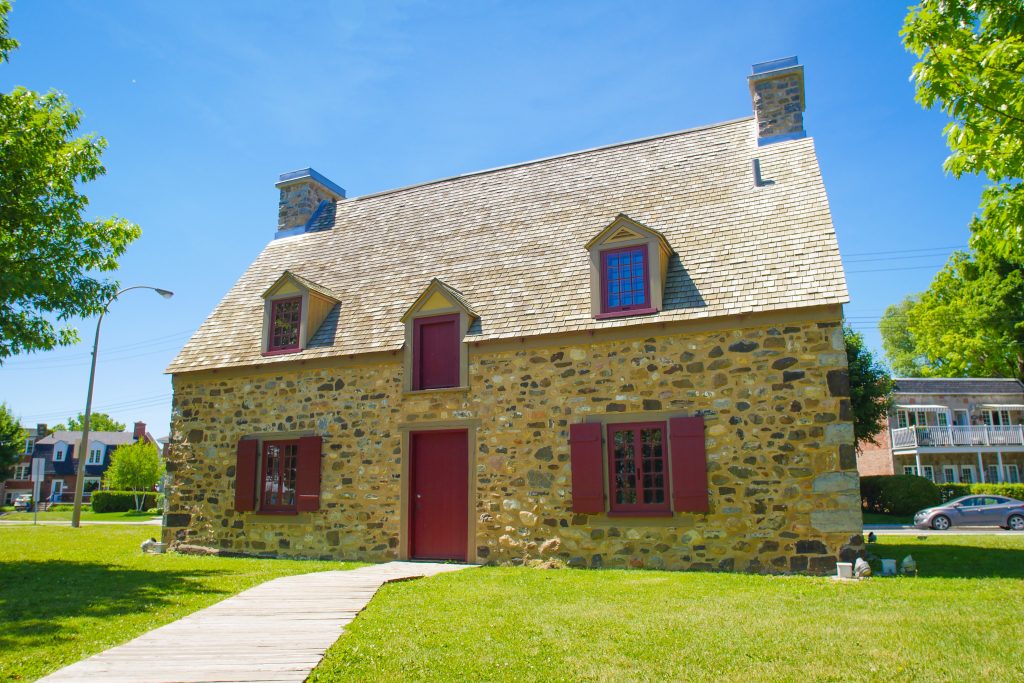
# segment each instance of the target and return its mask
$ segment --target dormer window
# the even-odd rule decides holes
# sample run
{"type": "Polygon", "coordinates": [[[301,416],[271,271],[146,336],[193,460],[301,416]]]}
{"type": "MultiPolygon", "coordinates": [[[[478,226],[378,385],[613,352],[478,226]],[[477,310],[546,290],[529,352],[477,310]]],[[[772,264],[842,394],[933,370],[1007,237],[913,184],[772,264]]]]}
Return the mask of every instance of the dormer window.
{"type": "Polygon", "coordinates": [[[463,339],[477,315],[469,306],[462,294],[435,277],[401,319],[406,326],[405,347],[405,391],[414,391],[464,388],[468,386],[468,354],[463,339]]]}
{"type": "Polygon", "coordinates": [[[598,319],[657,313],[662,308],[663,292],[670,258],[674,252],[662,234],[620,214],[614,221],[603,229],[585,246],[590,253],[591,271],[591,293],[592,315],[598,319]]]}
{"type": "Polygon", "coordinates": [[[93,442],[90,448],[86,463],[88,465],[97,466],[103,464],[104,456],[104,447],[102,444],[93,442]]]}
{"type": "Polygon", "coordinates": [[[271,318],[269,328],[269,337],[267,347],[268,352],[281,352],[300,349],[299,340],[301,321],[302,301],[301,297],[296,297],[271,301],[271,318]]]}
{"type": "MultiPolygon", "coordinates": [[[[264,292],[264,331],[261,348],[264,355],[274,355],[300,352],[316,342],[315,337],[329,315],[338,314],[336,310],[340,304],[339,299],[327,289],[288,270],[264,292]]],[[[322,343],[329,346],[334,341],[333,336],[322,343]]]]}
{"type": "Polygon", "coordinates": [[[54,445],[53,458],[53,462],[62,462],[66,460],[68,451],[68,445],[63,442],[58,442],[54,445]]]}
{"type": "Polygon", "coordinates": [[[602,312],[619,312],[651,308],[648,283],[649,279],[648,252],[646,245],[605,250],[601,252],[601,260],[602,312]]]}

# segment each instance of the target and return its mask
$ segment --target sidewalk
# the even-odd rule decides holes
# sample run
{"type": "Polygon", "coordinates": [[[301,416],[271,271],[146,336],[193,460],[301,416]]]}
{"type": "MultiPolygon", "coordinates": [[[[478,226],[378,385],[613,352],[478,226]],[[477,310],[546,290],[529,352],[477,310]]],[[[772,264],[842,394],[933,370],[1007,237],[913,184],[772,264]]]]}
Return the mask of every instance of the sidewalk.
{"type": "Polygon", "coordinates": [[[464,569],[471,565],[400,562],[392,562],[348,571],[329,571],[277,578],[145,634],[133,640],[55,672],[40,680],[50,682],[95,681],[132,683],[269,681],[302,683],[331,646],[384,583],[464,569]]]}

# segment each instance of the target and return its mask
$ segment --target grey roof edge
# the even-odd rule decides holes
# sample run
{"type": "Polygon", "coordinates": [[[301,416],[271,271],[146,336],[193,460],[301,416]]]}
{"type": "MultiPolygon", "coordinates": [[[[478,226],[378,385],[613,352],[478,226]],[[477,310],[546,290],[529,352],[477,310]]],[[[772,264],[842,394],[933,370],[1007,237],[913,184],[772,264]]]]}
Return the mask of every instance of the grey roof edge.
{"type": "Polygon", "coordinates": [[[354,202],[450,181],[482,175],[515,168],[528,166],[549,161],[636,144],[732,125],[753,120],[753,114],[743,117],[715,123],[613,143],[534,159],[440,178],[381,191],[355,197],[345,200],[354,202]]]}
{"type": "Polygon", "coordinates": [[[279,188],[283,186],[290,185],[305,179],[311,179],[338,196],[343,200],[346,196],[346,190],[310,167],[305,168],[280,174],[279,179],[275,186],[279,188]]]}
{"type": "MultiPolygon", "coordinates": [[[[1013,391],[998,390],[972,391],[963,390],[959,393],[985,395],[999,395],[1003,394],[1010,395],[1024,393],[1024,382],[1016,378],[1011,377],[1001,378],[950,377],[930,377],[926,378],[916,377],[893,377],[893,382],[911,382],[938,383],[942,382],[953,383],[983,382],[1004,383],[1014,383],[1017,388],[1013,391]]],[[[896,389],[894,393],[928,395],[950,394],[949,391],[934,392],[902,390],[896,389]]]]}

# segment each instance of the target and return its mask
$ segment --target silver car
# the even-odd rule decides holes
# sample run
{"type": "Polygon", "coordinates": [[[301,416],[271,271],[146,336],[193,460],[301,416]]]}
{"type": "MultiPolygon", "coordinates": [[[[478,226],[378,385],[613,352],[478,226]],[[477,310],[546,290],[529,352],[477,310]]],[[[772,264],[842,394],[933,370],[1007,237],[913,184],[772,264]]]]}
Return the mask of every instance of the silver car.
{"type": "Polygon", "coordinates": [[[1024,501],[997,495],[982,494],[959,497],[935,507],[925,509],[916,513],[913,526],[923,529],[945,530],[953,526],[998,526],[1008,529],[1024,531],[1024,501]]]}

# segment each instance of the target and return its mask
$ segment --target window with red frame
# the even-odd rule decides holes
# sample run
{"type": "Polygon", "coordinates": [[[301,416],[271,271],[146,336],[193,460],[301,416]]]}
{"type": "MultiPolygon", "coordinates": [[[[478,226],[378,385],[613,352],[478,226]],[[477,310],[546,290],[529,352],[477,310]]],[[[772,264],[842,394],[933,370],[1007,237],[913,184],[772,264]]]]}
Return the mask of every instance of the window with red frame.
{"type": "Polygon", "coordinates": [[[268,346],[268,352],[274,352],[294,350],[299,349],[299,339],[301,316],[301,297],[292,298],[273,301],[271,305],[271,310],[268,346]]]}
{"type": "Polygon", "coordinates": [[[260,510],[270,512],[294,512],[296,508],[296,481],[299,447],[299,440],[269,441],[263,443],[262,474],[263,487],[260,510]]]}
{"type": "Polygon", "coordinates": [[[616,312],[650,308],[651,304],[648,289],[648,269],[647,256],[648,250],[646,245],[602,251],[601,257],[602,312],[616,312]]]}
{"type": "Polygon", "coordinates": [[[665,423],[648,423],[618,424],[608,425],[608,447],[610,491],[610,509],[614,512],[646,512],[670,510],[667,480],[668,474],[666,453],[667,449],[665,423]]]}

